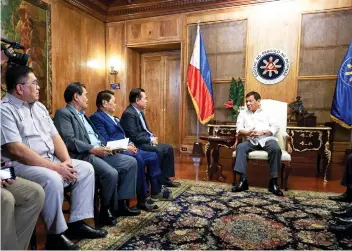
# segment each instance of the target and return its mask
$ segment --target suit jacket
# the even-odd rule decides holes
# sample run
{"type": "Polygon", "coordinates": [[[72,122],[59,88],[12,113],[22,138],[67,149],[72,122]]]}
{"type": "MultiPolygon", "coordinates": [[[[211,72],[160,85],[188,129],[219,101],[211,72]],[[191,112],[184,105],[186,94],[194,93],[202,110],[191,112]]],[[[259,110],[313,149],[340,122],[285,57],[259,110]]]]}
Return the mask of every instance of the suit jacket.
{"type": "Polygon", "coordinates": [[[105,142],[110,141],[124,139],[125,137],[125,133],[123,129],[118,121],[114,122],[105,112],[100,109],[98,109],[90,118],[91,121],[94,125],[96,129],[103,138],[104,136],[105,142]]]}
{"type": "MultiPolygon", "coordinates": [[[[68,105],[67,106],[56,111],[54,118],[54,123],[58,131],[67,147],[71,157],[74,158],[82,159],[84,155],[89,155],[89,150],[94,147],[91,144],[89,136],[82,121],[77,112],[72,106],[68,105]]],[[[99,134],[93,124],[86,115],[85,117],[92,127],[94,131],[98,136],[98,139],[104,144],[106,144],[105,139],[101,136],[99,134]]]]}
{"type": "MultiPolygon", "coordinates": [[[[137,147],[144,144],[151,144],[151,141],[149,133],[144,129],[141,121],[139,117],[138,113],[132,105],[129,105],[123,113],[121,118],[120,123],[125,132],[126,135],[137,147]]],[[[143,113],[142,114],[143,118],[146,124],[147,129],[150,131],[143,113]]]]}

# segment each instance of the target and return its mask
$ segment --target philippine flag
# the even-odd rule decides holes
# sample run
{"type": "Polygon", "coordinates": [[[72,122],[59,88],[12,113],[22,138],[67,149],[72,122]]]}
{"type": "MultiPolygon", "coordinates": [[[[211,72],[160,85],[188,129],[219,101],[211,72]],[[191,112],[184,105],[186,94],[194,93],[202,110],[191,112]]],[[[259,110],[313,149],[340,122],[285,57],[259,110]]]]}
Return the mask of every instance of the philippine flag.
{"type": "Polygon", "coordinates": [[[197,30],[197,34],[191,59],[187,75],[187,80],[188,90],[195,108],[200,123],[205,124],[214,117],[214,105],[212,83],[211,73],[206,53],[206,51],[200,31],[200,28],[198,24],[197,30]]]}

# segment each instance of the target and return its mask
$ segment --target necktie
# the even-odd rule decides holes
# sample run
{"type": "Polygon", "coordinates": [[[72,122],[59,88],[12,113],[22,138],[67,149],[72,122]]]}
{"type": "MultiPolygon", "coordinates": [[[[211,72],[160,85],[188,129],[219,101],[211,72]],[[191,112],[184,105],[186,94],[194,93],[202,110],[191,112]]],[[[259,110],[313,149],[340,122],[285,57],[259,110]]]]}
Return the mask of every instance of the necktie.
{"type": "Polygon", "coordinates": [[[83,113],[79,113],[79,115],[81,119],[83,124],[85,124],[84,114],[83,113]]]}
{"type": "Polygon", "coordinates": [[[139,113],[140,118],[142,125],[145,131],[146,130],[150,136],[154,136],[153,135],[147,128],[145,122],[143,118],[142,113],[139,113]]]}

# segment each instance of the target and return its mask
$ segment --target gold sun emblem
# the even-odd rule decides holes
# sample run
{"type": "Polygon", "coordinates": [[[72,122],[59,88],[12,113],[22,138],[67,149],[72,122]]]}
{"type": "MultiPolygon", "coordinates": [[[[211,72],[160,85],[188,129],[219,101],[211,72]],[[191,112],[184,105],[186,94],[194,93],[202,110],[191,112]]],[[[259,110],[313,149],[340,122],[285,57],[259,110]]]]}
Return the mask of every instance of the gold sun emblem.
{"type": "MultiPolygon", "coordinates": [[[[352,75],[352,65],[350,63],[349,65],[348,63],[347,68],[349,68],[349,70],[347,70],[345,74],[346,76],[351,75],[352,75]]],[[[352,81],[352,76],[351,76],[349,80],[351,83],[352,81]]]]}
{"type": "Polygon", "coordinates": [[[264,70],[262,74],[265,75],[268,73],[269,76],[272,77],[273,73],[278,74],[278,68],[280,68],[283,66],[277,64],[279,60],[280,59],[277,59],[273,61],[273,56],[269,57],[269,61],[268,61],[264,59],[263,62],[266,65],[264,66],[260,66],[260,68],[264,70]]]}

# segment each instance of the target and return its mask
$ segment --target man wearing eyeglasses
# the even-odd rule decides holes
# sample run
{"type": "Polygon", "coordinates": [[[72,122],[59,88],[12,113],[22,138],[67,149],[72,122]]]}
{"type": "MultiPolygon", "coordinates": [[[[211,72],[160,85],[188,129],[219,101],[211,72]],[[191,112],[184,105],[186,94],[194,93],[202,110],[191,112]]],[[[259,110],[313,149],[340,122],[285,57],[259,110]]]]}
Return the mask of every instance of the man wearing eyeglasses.
{"type": "Polygon", "coordinates": [[[100,229],[96,230],[84,223],[83,219],[93,218],[93,202],[95,181],[93,166],[87,162],[70,158],[66,147],[52,121],[46,108],[39,101],[39,88],[37,79],[30,67],[19,65],[12,65],[6,72],[5,78],[7,90],[0,109],[2,118],[1,125],[1,138],[2,158],[6,161],[12,161],[16,175],[35,182],[43,187],[45,194],[44,206],[41,214],[48,234],[47,238],[46,249],[57,249],[61,250],[72,249],[80,248],[68,239],[95,238],[101,238],[107,235],[106,231],[100,229]],[[72,187],[71,194],[71,212],[67,225],[62,211],[63,195],[64,187],[72,187]]]}

